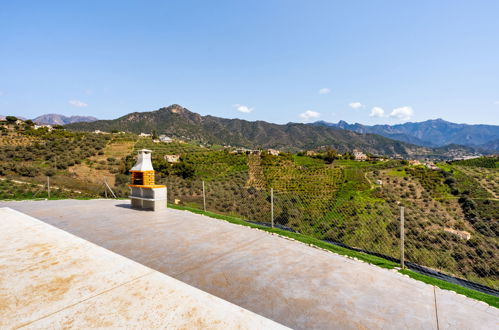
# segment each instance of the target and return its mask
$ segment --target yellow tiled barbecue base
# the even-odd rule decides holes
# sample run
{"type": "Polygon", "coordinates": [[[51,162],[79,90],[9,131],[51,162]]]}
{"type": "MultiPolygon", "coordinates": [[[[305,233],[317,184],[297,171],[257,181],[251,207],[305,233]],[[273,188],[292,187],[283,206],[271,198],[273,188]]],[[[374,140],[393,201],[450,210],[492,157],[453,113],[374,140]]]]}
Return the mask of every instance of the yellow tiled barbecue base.
{"type": "Polygon", "coordinates": [[[131,184],[134,184],[134,181],[136,177],[138,177],[142,176],[142,185],[154,185],[155,183],[155,172],[153,171],[132,171],[131,184]]]}

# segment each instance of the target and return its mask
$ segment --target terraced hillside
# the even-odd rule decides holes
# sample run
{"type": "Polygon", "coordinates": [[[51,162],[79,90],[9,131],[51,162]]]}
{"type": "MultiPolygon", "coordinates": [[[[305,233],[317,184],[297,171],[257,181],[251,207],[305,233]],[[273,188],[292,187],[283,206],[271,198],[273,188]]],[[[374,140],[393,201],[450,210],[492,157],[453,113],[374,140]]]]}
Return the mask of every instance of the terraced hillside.
{"type": "MultiPolygon", "coordinates": [[[[119,142],[111,135],[70,132],[60,129],[55,129],[50,131],[46,128],[34,129],[33,125],[26,123],[11,125],[2,125],[3,129],[0,135],[0,177],[15,180],[21,184],[22,189],[3,187],[9,191],[4,191],[3,198],[16,199],[32,195],[36,198],[47,195],[47,189],[43,192],[32,191],[27,184],[32,184],[36,187],[47,185],[47,177],[51,178],[50,183],[54,191],[59,188],[68,196],[79,198],[105,196],[104,180],[113,185],[116,174],[123,172],[122,157],[130,154],[135,141],[119,142]],[[78,191],[79,193],[67,195],[69,191],[78,191]]],[[[51,197],[57,197],[53,193],[51,197]]]]}
{"type": "MultiPolygon", "coordinates": [[[[498,216],[497,211],[499,206],[492,196],[476,195],[468,195],[467,200],[474,205],[474,209],[480,213],[471,218],[463,204],[463,197],[456,196],[456,191],[449,185],[454,181],[444,172],[434,171],[421,167],[406,168],[402,167],[394,170],[378,171],[371,173],[373,180],[382,180],[383,188],[378,189],[376,193],[380,198],[390,202],[398,202],[404,205],[406,209],[406,226],[407,230],[406,241],[407,258],[411,261],[462,276],[474,281],[482,282],[495,287],[499,284],[497,276],[499,251],[497,225],[498,216]]],[[[478,182],[467,179],[466,187],[481,187],[478,182]]],[[[454,175],[459,175],[455,168],[449,167],[454,175]]]]}
{"type": "Polygon", "coordinates": [[[463,173],[463,174],[472,178],[481,185],[481,187],[487,191],[494,199],[499,199],[499,182],[497,176],[497,169],[493,169],[476,167],[472,167],[460,166],[456,165],[455,167],[458,171],[463,173]]]}
{"type": "MultiPolygon", "coordinates": [[[[257,183],[250,187],[244,183],[247,172],[232,170],[233,176],[225,176],[219,180],[215,177],[204,176],[197,170],[189,180],[168,178],[171,189],[170,201],[202,209],[201,179],[207,184],[207,209],[215,212],[233,215],[255,221],[269,223],[271,218],[270,188],[273,188],[274,216],[275,223],[317,238],[330,240],[395,257],[399,256],[399,208],[403,205],[406,210],[406,248],[408,260],[451,274],[498,288],[499,246],[497,225],[499,206],[495,197],[482,187],[481,182],[463,173],[461,165],[441,164],[442,170],[435,171],[422,166],[411,166],[403,161],[359,162],[348,160],[336,160],[329,164],[319,158],[284,154],[280,156],[272,156],[262,153],[260,162],[263,174],[257,183]]],[[[498,181],[498,172],[494,169],[487,169],[494,182],[498,181]]],[[[199,160],[209,154],[197,154],[199,163],[207,166],[209,162],[199,160]]]]}

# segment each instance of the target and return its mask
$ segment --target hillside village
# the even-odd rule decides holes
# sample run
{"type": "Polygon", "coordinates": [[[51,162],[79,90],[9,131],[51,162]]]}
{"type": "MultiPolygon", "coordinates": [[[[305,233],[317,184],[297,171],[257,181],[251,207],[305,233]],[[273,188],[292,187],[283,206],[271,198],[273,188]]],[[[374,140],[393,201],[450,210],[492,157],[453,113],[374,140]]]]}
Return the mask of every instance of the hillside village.
{"type": "MultiPolygon", "coordinates": [[[[342,154],[327,146],[323,146],[310,150],[302,150],[296,154],[311,157],[320,157],[325,154],[328,154],[335,159],[349,159],[362,162],[367,161],[385,161],[385,157],[364,152],[359,149],[354,149],[350,152],[342,154]]],[[[6,116],[4,120],[0,120],[0,129],[4,137],[11,132],[37,130],[43,130],[47,132],[51,132],[55,129],[60,130],[65,130],[61,125],[39,125],[30,120],[22,120],[12,116],[6,116]]],[[[222,149],[227,151],[232,154],[260,155],[264,153],[274,156],[278,156],[285,152],[277,149],[267,148],[252,149],[241,147],[233,147],[229,145],[222,145],[222,149]]],[[[165,134],[149,133],[143,133],[137,134],[137,138],[151,138],[153,143],[160,143],[195,144],[195,141],[187,142],[190,138],[183,136],[179,138],[169,136],[165,134]]],[[[430,170],[439,171],[440,169],[430,157],[424,160],[420,159],[408,159],[408,164],[414,166],[423,165],[430,170]]],[[[487,157],[494,158],[498,155],[488,155],[484,156],[476,155],[457,156],[452,159],[453,161],[466,160],[482,157],[487,157]]],[[[110,132],[95,130],[92,132],[99,135],[125,135],[130,134],[123,131],[114,130],[110,132]]],[[[181,154],[176,155],[168,155],[165,159],[173,163],[179,161],[181,154]]],[[[199,148],[205,148],[210,149],[210,145],[199,144],[199,148]]],[[[398,157],[394,159],[405,159],[398,157]]]]}

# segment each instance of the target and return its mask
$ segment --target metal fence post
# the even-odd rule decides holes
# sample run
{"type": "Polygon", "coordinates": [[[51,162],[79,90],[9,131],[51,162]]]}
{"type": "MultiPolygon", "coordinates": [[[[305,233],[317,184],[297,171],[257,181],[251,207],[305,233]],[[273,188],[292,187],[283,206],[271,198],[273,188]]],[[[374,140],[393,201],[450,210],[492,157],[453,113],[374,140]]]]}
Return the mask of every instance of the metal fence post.
{"type": "Polygon", "coordinates": [[[271,188],[271,225],[273,229],[274,227],[274,201],[273,188],[271,188]]]}
{"type": "Polygon", "coordinates": [[[202,187],[203,199],[203,209],[205,213],[206,211],[206,202],[205,187],[205,183],[203,179],[202,183],[202,187]]]}
{"type": "MultiPolygon", "coordinates": [[[[108,184],[106,180],[104,180],[104,182],[106,186],[110,191],[114,198],[118,198],[117,197],[114,192],[108,184]]],[[[106,191],[106,199],[107,197],[107,189],[106,191]]]]}
{"type": "Polygon", "coordinates": [[[47,176],[47,187],[48,195],[48,199],[50,199],[50,178],[51,177],[47,176]]]}
{"type": "Polygon", "coordinates": [[[400,256],[400,260],[401,268],[404,269],[405,267],[405,259],[404,246],[405,236],[404,221],[405,223],[404,214],[404,208],[402,205],[400,208],[400,251],[401,255],[400,256]]]}

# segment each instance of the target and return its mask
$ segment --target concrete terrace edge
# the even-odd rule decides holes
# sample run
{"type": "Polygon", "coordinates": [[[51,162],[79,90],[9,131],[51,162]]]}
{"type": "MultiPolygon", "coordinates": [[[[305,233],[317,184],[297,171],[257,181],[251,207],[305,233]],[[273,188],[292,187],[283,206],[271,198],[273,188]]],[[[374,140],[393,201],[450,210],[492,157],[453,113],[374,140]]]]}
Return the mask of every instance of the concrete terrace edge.
{"type": "MultiPolygon", "coordinates": [[[[228,220],[204,214],[203,211],[195,212],[187,208],[177,207],[171,207],[176,210],[192,213],[212,219],[228,222],[232,224],[244,227],[248,227],[254,230],[260,231],[286,240],[293,241],[306,246],[336,255],[340,256],[363,263],[382,268],[397,274],[399,276],[409,278],[414,281],[432,286],[439,289],[479,303],[483,303],[493,309],[499,310],[499,307],[490,304],[483,300],[468,296],[450,288],[445,288],[422,280],[403,273],[402,271],[411,272],[421,277],[426,277],[433,281],[441,281],[451,286],[459,287],[461,289],[475,292],[481,295],[494,297],[481,292],[466,288],[460,286],[446,281],[432,278],[426,275],[417,273],[411,270],[407,269],[402,270],[400,267],[386,268],[355,257],[339,253],[333,251],[316,245],[312,243],[307,243],[297,239],[278,233],[259,228],[261,225],[252,224],[252,223],[243,224],[232,222],[228,220]]],[[[273,229],[280,230],[279,228],[271,228],[273,229]]],[[[351,251],[353,252],[361,254],[360,252],[351,251]]],[[[244,221],[241,218],[237,220],[244,221]]],[[[324,244],[328,244],[325,241],[324,244]]],[[[381,257],[375,257],[381,259],[381,257]]]]}
{"type": "Polygon", "coordinates": [[[95,326],[116,327],[130,326],[137,327],[155,327],[159,326],[222,329],[229,328],[286,329],[282,325],[173,278],[42,221],[8,207],[0,207],[0,256],[3,261],[0,270],[0,328],[20,327],[35,328],[71,327],[82,328],[95,326]],[[61,269],[68,274],[72,272],[81,279],[61,291],[60,287],[50,287],[51,279],[60,276],[61,269]],[[33,300],[40,298],[40,304],[30,306],[29,292],[33,295],[33,300]],[[51,248],[47,251],[35,250],[48,243],[51,248]],[[83,274],[85,269],[94,267],[98,270],[88,274],[83,274]],[[108,278],[119,276],[114,283],[104,283],[108,278]],[[105,260],[104,264],[98,264],[97,257],[105,260]],[[22,305],[22,298],[27,298],[28,305],[22,305]],[[43,269],[38,266],[41,264],[49,265],[43,269]],[[53,295],[60,294],[62,301],[53,295]],[[151,301],[157,304],[151,307],[151,301]],[[114,307],[120,311],[117,315],[114,307]],[[100,270],[106,270],[101,275],[100,270]]]}

